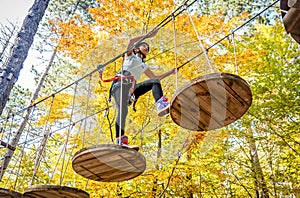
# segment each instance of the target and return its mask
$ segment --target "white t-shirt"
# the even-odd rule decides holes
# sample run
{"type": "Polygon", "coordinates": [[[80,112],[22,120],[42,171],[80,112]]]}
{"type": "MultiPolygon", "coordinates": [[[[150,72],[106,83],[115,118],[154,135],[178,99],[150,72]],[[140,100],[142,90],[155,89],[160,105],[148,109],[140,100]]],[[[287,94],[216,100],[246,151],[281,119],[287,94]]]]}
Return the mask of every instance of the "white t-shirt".
{"type": "Polygon", "coordinates": [[[129,56],[126,56],[126,57],[123,64],[123,70],[127,70],[128,71],[134,76],[135,80],[138,80],[144,72],[148,67],[148,65],[143,62],[141,58],[137,56],[133,53],[129,56]]]}

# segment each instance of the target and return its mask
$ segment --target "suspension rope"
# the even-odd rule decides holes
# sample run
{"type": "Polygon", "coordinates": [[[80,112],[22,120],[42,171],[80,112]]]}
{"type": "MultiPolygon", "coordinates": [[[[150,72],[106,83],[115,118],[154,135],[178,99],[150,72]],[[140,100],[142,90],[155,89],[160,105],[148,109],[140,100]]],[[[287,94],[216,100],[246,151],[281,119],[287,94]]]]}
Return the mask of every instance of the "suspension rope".
{"type": "MultiPolygon", "coordinates": [[[[66,174],[67,168],[70,162],[74,155],[74,151],[75,147],[74,145],[70,153],[69,157],[67,161],[65,170],[62,174],[62,178],[64,178],[65,174],[66,174]]],[[[79,129],[78,131],[75,139],[77,139],[79,135],[79,129]]],[[[62,182],[61,180],[61,184],[62,186],[62,182]]]]}
{"type": "Polygon", "coordinates": [[[176,77],[176,91],[178,88],[178,73],[177,69],[178,65],[177,54],[177,39],[176,28],[175,17],[173,14],[172,18],[173,24],[174,40],[174,57],[175,61],[176,77]]]}
{"type": "MultiPolygon", "coordinates": [[[[57,161],[56,162],[55,167],[54,165],[54,170],[52,171],[49,183],[51,183],[54,175],[58,166],[59,160],[61,156],[61,152],[60,154],[57,161]]],[[[79,125],[79,129],[78,129],[76,137],[78,138],[79,134],[79,130],[80,131],[84,120],[79,121],[82,123],[79,125]]],[[[73,146],[72,153],[75,148],[75,146],[73,146]]],[[[72,123],[73,126],[75,126],[75,123],[72,123]]]]}
{"type": "MultiPolygon", "coordinates": [[[[70,134],[74,126],[74,125],[70,124],[70,128],[69,126],[67,136],[66,138],[62,153],[64,153],[63,158],[62,165],[61,169],[63,173],[65,158],[66,153],[70,134]]],[[[77,83],[74,89],[74,92],[72,102],[72,107],[70,116],[69,121],[69,123],[72,123],[73,116],[74,112],[75,102],[76,96],[78,85],[77,83]]],[[[90,79],[88,84],[89,86],[88,86],[87,103],[87,109],[88,107],[88,101],[90,89],[90,83],[91,77],[90,75],[90,79]]],[[[64,174],[61,174],[60,177],[60,185],[62,185],[63,179],[64,174]]],[[[86,119],[85,122],[86,124],[86,119]]],[[[67,165],[66,168],[67,170],[67,165]]]]}
{"type": "MultiPolygon", "coordinates": [[[[124,56],[128,51],[133,49],[128,49],[105,63],[97,66],[97,68],[73,82],[66,86],[60,89],[54,93],[24,108],[16,113],[17,114],[46,100],[52,96],[57,94],[72,86],[76,83],[80,82],[81,81],[90,75],[96,72],[97,72],[118,59],[124,56]]],[[[159,29],[163,27],[169,23],[172,19],[173,16],[176,17],[182,13],[187,7],[189,7],[194,4],[197,0],[192,1],[190,4],[188,4],[189,0],[187,0],[173,12],[164,19],[156,26],[154,27],[159,29]]],[[[271,4],[258,13],[246,22],[232,31],[231,33],[225,36],[219,40],[215,43],[209,46],[206,50],[208,50],[212,48],[217,45],[225,39],[227,38],[233,33],[237,31],[242,28],[256,18],[279,2],[281,0],[277,0],[271,4]]],[[[204,53],[205,52],[202,52],[197,55],[193,57],[186,62],[179,66],[178,69],[184,66],[196,58],[204,53]]],[[[148,35],[147,35],[139,41],[137,42],[140,42],[144,40],[148,35]]]]}
{"type": "MultiPolygon", "coordinates": [[[[92,75],[89,76],[88,89],[87,98],[85,112],[85,116],[87,116],[88,112],[89,105],[87,104],[89,104],[90,88],[91,83],[92,75]]],[[[86,126],[86,119],[84,122],[84,129],[83,129],[84,131],[82,139],[82,149],[84,146],[85,142],[86,126]]],[[[77,89],[77,84],[76,87],[77,89]]]]}
{"type": "MultiPolygon", "coordinates": [[[[29,133],[30,126],[29,128],[28,126],[28,130],[25,137],[25,140],[22,147],[21,151],[19,164],[18,169],[16,172],[20,174],[21,166],[23,161],[24,151],[26,143],[29,133]]],[[[16,177],[14,184],[13,190],[14,189],[16,189],[18,181],[18,178],[20,177],[16,177]]],[[[9,181],[9,179],[6,180],[9,181]]],[[[24,179],[24,176],[23,177],[24,179]]]]}
{"type": "Polygon", "coordinates": [[[51,112],[53,105],[55,97],[55,95],[52,95],[52,98],[49,110],[47,116],[46,125],[45,123],[44,132],[44,136],[40,146],[39,153],[38,151],[37,157],[35,163],[34,169],[31,180],[30,179],[29,185],[32,185],[33,183],[34,178],[37,172],[38,168],[39,167],[43,152],[44,152],[46,145],[46,143],[48,139],[50,133],[50,129],[47,130],[48,125],[50,117],[51,112]]]}
{"type": "MultiPolygon", "coordinates": [[[[81,77],[75,81],[53,93],[47,97],[44,98],[22,109],[17,112],[19,113],[25,111],[25,110],[46,100],[52,96],[52,95],[56,95],[61,92],[72,86],[77,83],[83,80],[89,76],[102,69],[108,65],[114,62],[118,59],[122,57],[129,51],[133,49],[134,46],[132,46],[132,48],[130,48],[118,55],[106,62],[106,63],[98,65],[96,69],[95,69],[89,73],[81,77]]],[[[169,15],[158,24],[153,30],[156,28],[159,29],[165,26],[166,25],[171,21],[172,21],[172,16],[176,17],[181,14],[184,10],[186,6],[188,7],[194,4],[197,0],[194,0],[192,3],[188,4],[187,4],[189,0],[187,0],[180,6],[171,14],[169,15]]],[[[136,42],[137,44],[143,41],[143,40],[147,38],[147,37],[151,31],[149,33],[145,35],[146,36],[140,39],[140,40],[136,42]]]]}
{"type": "Polygon", "coordinates": [[[203,53],[204,53],[206,59],[206,63],[210,68],[212,73],[214,71],[210,60],[209,59],[208,54],[208,50],[205,49],[201,39],[199,35],[193,19],[190,12],[188,8],[186,8],[188,15],[193,27],[195,32],[201,48],[203,53]]]}
{"type": "MultiPolygon", "coordinates": [[[[24,154],[25,147],[27,142],[28,137],[30,133],[30,128],[31,130],[30,125],[31,127],[30,123],[29,126],[27,128],[27,132],[24,139],[24,142],[19,145],[23,145],[21,150],[20,157],[17,158],[20,158],[19,163],[18,170],[15,172],[20,173],[16,175],[21,175],[20,172],[22,165],[24,154]]],[[[15,180],[14,186],[14,190],[17,186],[18,180],[19,177],[17,176],[15,180]]],[[[25,117],[28,116],[27,120],[31,120],[29,118],[32,118],[34,117],[34,114],[31,114],[30,117],[29,116],[30,115],[26,114],[25,117]]],[[[32,110],[32,112],[34,112],[36,107],[35,105],[32,110]]],[[[25,175],[23,175],[23,179],[20,181],[24,181],[25,175]]],[[[15,166],[12,167],[16,167],[17,166],[17,162],[16,161],[15,166]]],[[[9,181],[9,179],[6,180],[9,181]]]]}
{"type": "Polygon", "coordinates": [[[70,125],[73,125],[78,123],[84,121],[84,120],[94,116],[104,111],[107,111],[108,109],[113,107],[115,105],[111,105],[109,106],[104,108],[99,110],[99,111],[96,112],[88,116],[82,118],[78,120],[73,122],[73,123],[68,124],[58,129],[52,131],[52,134],[57,132],[58,131],[59,131],[65,128],[70,127],[70,125]]]}
{"type": "MultiPolygon", "coordinates": [[[[122,119],[123,115],[122,116],[123,112],[123,106],[122,102],[123,90],[123,78],[121,78],[121,83],[120,90],[119,101],[118,101],[120,106],[119,107],[119,132],[118,130],[119,135],[118,133],[119,140],[118,144],[120,145],[122,144],[122,140],[121,136],[122,132],[122,123],[123,125],[122,121],[123,123],[122,119]]],[[[121,67],[121,76],[123,73],[123,63],[121,67]]],[[[126,122],[125,120],[124,122],[126,122]]]]}
{"type": "MultiPolygon", "coordinates": [[[[239,30],[246,25],[259,16],[264,12],[269,9],[273,6],[278,2],[281,0],[276,0],[276,1],[272,3],[272,4],[265,8],[254,16],[241,25],[239,26],[230,33],[223,37],[213,44],[209,46],[206,50],[207,51],[212,48],[219,44],[221,42],[225,39],[229,37],[232,33],[234,33],[239,30]]],[[[191,62],[191,61],[195,59],[204,53],[205,52],[202,52],[198,54],[187,61],[178,67],[179,68],[180,68],[191,62]]]]}
{"type": "MultiPolygon", "coordinates": [[[[100,133],[105,134],[102,129],[103,128],[104,120],[103,118],[102,121],[99,127],[100,133]]],[[[107,113],[108,114],[109,113],[109,109],[105,109],[107,110],[105,111],[103,117],[107,117],[106,116],[108,117],[107,113]]],[[[100,136],[101,135],[97,136],[96,142],[100,142],[100,136]]],[[[112,134],[111,135],[112,137],[112,134]]]]}
{"type": "MultiPolygon", "coordinates": [[[[71,130],[72,130],[74,125],[70,125],[72,126],[70,127],[69,128],[67,135],[66,141],[65,141],[62,153],[64,153],[63,156],[61,170],[61,172],[65,172],[62,170],[64,170],[65,158],[66,158],[67,148],[68,143],[71,130]]],[[[62,185],[64,177],[64,174],[60,174],[60,185],[62,185]]],[[[68,161],[66,165],[65,170],[66,171],[69,160],[68,161]]]]}

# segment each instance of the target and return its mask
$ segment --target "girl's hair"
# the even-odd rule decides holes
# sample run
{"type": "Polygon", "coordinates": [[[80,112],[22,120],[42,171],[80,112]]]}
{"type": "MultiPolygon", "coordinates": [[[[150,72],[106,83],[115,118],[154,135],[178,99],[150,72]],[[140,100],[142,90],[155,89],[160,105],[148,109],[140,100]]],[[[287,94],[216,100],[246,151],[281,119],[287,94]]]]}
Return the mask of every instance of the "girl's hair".
{"type": "Polygon", "coordinates": [[[143,41],[144,42],[142,42],[135,44],[134,48],[138,48],[143,45],[145,45],[143,44],[147,45],[148,49],[149,52],[150,50],[150,48],[148,43],[143,41]]]}

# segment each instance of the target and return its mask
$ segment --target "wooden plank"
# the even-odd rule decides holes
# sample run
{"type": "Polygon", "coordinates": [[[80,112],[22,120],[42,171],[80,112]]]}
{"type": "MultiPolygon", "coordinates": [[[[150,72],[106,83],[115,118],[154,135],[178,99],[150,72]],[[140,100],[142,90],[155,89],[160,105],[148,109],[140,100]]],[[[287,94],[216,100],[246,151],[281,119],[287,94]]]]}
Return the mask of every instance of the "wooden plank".
{"type": "Polygon", "coordinates": [[[291,35],[296,41],[297,42],[300,44],[300,35],[292,34],[291,35]]]}
{"type": "Polygon", "coordinates": [[[126,172],[119,172],[117,175],[117,173],[109,175],[109,177],[104,179],[103,178],[103,182],[119,182],[120,180],[121,177],[123,182],[124,181],[129,180],[137,176],[136,174],[129,174],[126,172]]]}
{"type": "Polygon", "coordinates": [[[201,125],[197,124],[186,117],[185,114],[181,114],[181,112],[176,109],[172,106],[170,110],[170,114],[172,118],[173,121],[180,126],[187,129],[195,131],[202,131],[206,130],[203,128],[205,127],[201,128],[201,125]]]}
{"type": "Polygon", "coordinates": [[[206,131],[208,127],[207,127],[210,123],[213,128],[219,127],[217,126],[221,125],[215,120],[211,118],[210,112],[210,108],[206,108],[208,107],[207,102],[202,98],[206,98],[209,97],[206,93],[202,94],[205,95],[201,97],[201,94],[197,91],[197,87],[194,86],[189,88],[185,90],[173,100],[173,104],[171,106],[175,108],[181,115],[177,116],[177,122],[185,125],[187,126],[183,128],[187,128],[191,130],[198,128],[197,131],[206,131]],[[192,122],[194,124],[191,126],[192,122]],[[197,125],[197,127],[195,126],[193,125],[197,125]]]}
{"type": "MultiPolygon", "coordinates": [[[[189,106],[192,101],[193,105],[194,103],[198,103],[194,105],[197,106],[199,110],[198,110],[201,116],[198,118],[200,123],[202,123],[206,126],[210,125],[212,128],[216,128],[221,123],[218,123],[218,119],[214,119],[214,116],[211,120],[211,101],[213,100],[208,90],[202,86],[200,85],[203,83],[199,83],[199,81],[206,82],[204,81],[205,79],[203,78],[199,78],[198,80],[194,80],[188,85],[186,89],[181,91],[181,92],[178,96],[184,95],[186,99],[183,99],[181,103],[184,104],[184,100],[189,106]],[[216,125],[216,127],[212,126],[216,125]]],[[[191,111],[193,114],[197,109],[195,106],[194,109],[195,111],[191,111]]],[[[209,127],[205,127],[206,129],[209,127]]],[[[186,106],[185,105],[181,105],[184,106],[186,106]]]]}
{"type": "Polygon", "coordinates": [[[300,8],[300,0],[288,0],[287,3],[287,4],[289,7],[293,7],[300,8]]]}
{"type": "Polygon", "coordinates": [[[252,94],[248,83],[238,76],[232,74],[222,73],[213,73],[194,79],[189,83],[180,88],[176,93],[171,100],[170,114],[174,122],[184,128],[200,131],[205,130],[206,131],[223,127],[239,119],[249,108],[252,102],[252,94]]]}
{"type": "MultiPolygon", "coordinates": [[[[213,80],[207,81],[206,85],[210,92],[212,97],[212,101],[216,100],[214,104],[214,108],[211,104],[211,110],[212,112],[215,107],[215,115],[217,120],[221,123],[221,122],[225,122],[226,126],[229,122],[227,121],[235,120],[241,117],[249,107],[250,106],[245,103],[245,100],[249,102],[249,94],[252,98],[252,94],[249,88],[248,91],[245,95],[244,90],[245,89],[242,89],[238,86],[237,85],[236,80],[225,78],[221,80],[213,80]],[[235,90],[232,89],[232,87],[235,87],[235,90]],[[224,82],[227,81],[227,83],[224,82]],[[230,119],[227,118],[232,118],[230,119]]],[[[202,86],[206,86],[203,84],[202,82],[202,86]]]]}
{"type": "Polygon", "coordinates": [[[89,194],[86,192],[82,190],[65,186],[47,185],[34,185],[24,190],[24,192],[23,197],[26,198],[89,198],[89,194]]]}
{"type": "Polygon", "coordinates": [[[86,178],[98,181],[122,181],[130,179],[135,177],[141,174],[145,171],[146,167],[146,161],[143,155],[133,149],[127,148],[118,145],[102,144],[104,145],[99,145],[82,149],[82,153],[78,152],[76,154],[73,158],[72,165],[75,172],[86,178]],[[87,159],[87,161],[83,161],[83,159],[87,159]]]}
{"type": "MultiPolygon", "coordinates": [[[[206,81],[206,83],[201,83],[201,86],[207,89],[211,96],[207,97],[202,97],[200,101],[208,106],[206,108],[209,113],[212,119],[216,121],[219,125],[220,126],[224,126],[224,122],[233,121],[231,120],[236,120],[236,115],[230,111],[230,106],[226,103],[228,103],[228,98],[226,93],[226,89],[222,86],[223,87],[218,86],[225,83],[220,83],[213,81],[206,81]]],[[[214,128],[208,127],[209,128],[213,129],[214,128]]]]}
{"type": "Polygon", "coordinates": [[[140,172],[141,172],[141,169],[145,169],[145,162],[144,164],[141,160],[137,163],[128,163],[126,160],[122,159],[124,160],[115,161],[108,163],[110,164],[101,163],[100,162],[98,166],[92,166],[94,167],[88,166],[82,166],[78,167],[76,166],[72,167],[77,170],[76,171],[77,173],[85,176],[85,177],[89,177],[93,175],[105,174],[106,172],[110,172],[111,170],[115,170],[122,171],[130,173],[133,172],[133,173],[140,172]]]}
{"type": "Polygon", "coordinates": [[[227,77],[222,79],[224,80],[224,81],[230,89],[227,89],[227,91],[230,95],[238,100],[241,104],[241,105],[245,105],[242,103],[245,103],[250,107],[252,103],[252,94],[251,90],[249,86],[246,82],[241,79],[236,79],[232,80],[231,78],[227,77]]]}
{"type": "Polygon", "coordinates": [[[109,167],[109,169],[102,170],[98,171],[97,170],[93,173],[91,173],[91,170],[87,170],[86,172],[82,172],[79,174],[83,176],[86,178],[97,181],[102,181],[102,182],[106,181],[111,182],[118,182],[123,181],[134,178],[138,176],[144,172],[125,171],[120,170],[109,167]]]}
{"type": "Polygon", "coordinates": [[[3,198],[21,198],[22,196],[22,194],[15,191],[3,188],[0,188],[0,197],[3,198]]]}
{"type": "MultiPolygon", "coordinates": [[[[90,153],[86,152],[76,156],[76,165],[80,166],[84,165],[88,164],[86,165],[93,166],[95,162],[97,164],[99,163],[96,159],[104,163],[109,163],[109,161],[111,161],[118,160],[113,158],[117,158],[119,153],[123,153],[123,155],[127,155],[129,154],[121,151],[123,150],[119,149],[109,150],[110,149],[100,150],[97,151],[97,150],[94,149],[89,152],[90,153]]],[[[133,150],[132,152],[134,152],[133,150]]],[[[130,154],[129,156],[131,156],[130,154]]]]}
{"type": "MultiPolygon", "coordinates": [[[[87,168],[92,168],[91,169],[95,167],[99,168],[99,166],[109,166],[115,168],[119,168],[114,166],[115,163],[128,163],[128,166],[135,166],[135,163],[137,163],[141,161],[135,159],[140,159],[140,157],[139,153],[128,149],[122,149],[123,147],[116,145],[115,144],[112,150],[111,148],[111,154],[107,153],[107,150],[103,150],[100,147],[98,151],[94,149],[89,153],[85,153],[86,155],[90,155],[94,157],[94,158],[89,157],[89,161],[81,161],[77,160],[78,158],[73,159],[73,164],[75,169],[78,166],[83,166],[87,168]],[[106,152],[105,155],[101,155],[102,152],[106,152]],[[138,157],[134,156],[138,154],[138,157]]],[[[142,163],[146,160],[142,159],[142,163]]]]}
{"type": "Polygon", "coordinates": [[[300,35],[300,8],[297,8],[291,7],[288,12],[283,18],[283,21],[285,28],[288,33],[293,34],[300,35]]]}
{"type": "MultiPolygon", "coordinates": [[[[90,172],[98,174],[100,172],[104,173],[112,169],[117,170],[119,170],[129,172],[140,172],[140,169],[145,167],[144,159],[140,160],[139,158],[130,159],[130,163],[129,161],[122,158],[119,158],[121,159],[107,162],[98,161],[100,160],[96,159],[94,160],[98,162],[99,163],[95,166],[96,165],[91,166],[87,165],[83,166],[79,166],[79,168],[76,164],[76,161],[73,162],[74,166],[72,167],[77,170],[77,173],[82,174],[84,173],[82,172],[90,172]]],[[[88,175],[86,174],[85,174],[86,176],[88,175]]]]}
{"type": "MultiPolygon", "coordinates": [[[[214,120],[211,120],[211,103],[211,102],[215,99],[210,96],[212,96],[209,91],[207,87],[203,86],[201,86],[205,84],[201,83],[198,82],[191,86],[192,89],[195,93],[197,98],[197,102],[198,102],[197,106],[201,108],[198,109],[204,113],[199,112],[201,116],[204,120],[200,122],[205,123],[207,125],[212,121],[218,123],[218,120],[220,119],[216,119],[212,118],[214,120]],[[205,89],[205,93],[204,91],[205,89]]],[[[181,93],[186,96],[187,101],[191,96],[191,92],[190,92],[185,91],[181,93]]],[[[221,103],[216,104],[219,105],[219,108],[222,108],[222,104],[221,103]]]]}
{"type": "MultiPolygon", "coordinates": [[[[101,155],[105,155],[107,154],[109,155],[112,151],[108,148],[110,147],[103,147],[99,148],[98,145],[94,145],[96,146],[92,146],[90,147],[84,148],[75,153],[76,159],[77,157],[78,162],[83,161],[87,161],[94,158],[94,157],[98,157],[93,155],[87,155],[90,153],[96,153],[92,151],[94,150],[99,151],[99,149],[102,149],[101,155]],[[91,149],[88,149],[89,148],[91,149]]],[[[113,150],[116,152],[118,152],[118,150],[113,150]]]]}

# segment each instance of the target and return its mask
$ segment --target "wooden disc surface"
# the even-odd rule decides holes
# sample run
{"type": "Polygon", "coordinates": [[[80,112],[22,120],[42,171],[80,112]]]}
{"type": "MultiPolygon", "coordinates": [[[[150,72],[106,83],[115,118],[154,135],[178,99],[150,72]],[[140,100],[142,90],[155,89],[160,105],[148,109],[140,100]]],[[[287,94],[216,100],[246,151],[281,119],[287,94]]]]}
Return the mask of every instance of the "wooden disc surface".
{"type": "Polygon", "coordinates": [[[89,194],[86,192],[82,190],[65,186],[47,185],[34,185],[24,190],[24,194],[23,195],[24,198],[89,198],[89,194]]]}
{"type": "Polygon", "coordinates": [[[282,10],[281,14],[282,12],[283,23],[286,30],[296,41],[297,42],[300,44],[300,3],[295,0],[290,2],[294,2],[291,4],[295,4],[295,2],[297,2],[294,8],[289,6],[289,1],[287,0],[280,0],[280,9],[282,10]]]}
{"type": "Polygon", "coordinates": [[[213,73],[194,79],[189,83],[180,88],[175,94],[171,100],[170,105],[170,116],[175,123],[184,128],[195,131],[207,131],[223,127],[233,122],[242,117],[242,115],[250,108],[252,101],[252,93],[248,83],[238,76],[226,73],[213,73]]]}
{"type": "Polygon", "coordinates": [[[77,152],[74,156],[72,161],[72,165],[75,172],[86,178],[93,180],[105,182],[116,182],[128,180],[138,176],[144,172],[146,168],[146,160],[144,156],[138,152],[133,149],[123,147],[119,145],[107,144],[103,144],[85,148],[77,152]]]}
{"type": "Polygon", "coordinates": [[[21,198],[22,196],[22,194],[14,191],[3,188],[0,188],[0,197],[3,198],[21,198]]]}

